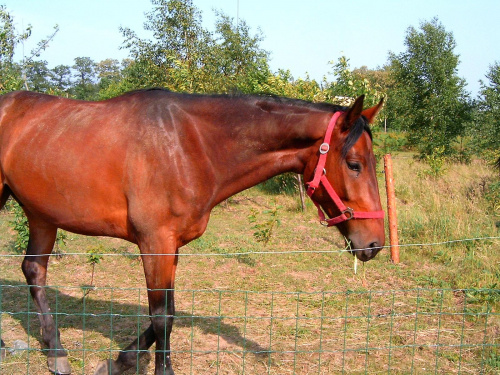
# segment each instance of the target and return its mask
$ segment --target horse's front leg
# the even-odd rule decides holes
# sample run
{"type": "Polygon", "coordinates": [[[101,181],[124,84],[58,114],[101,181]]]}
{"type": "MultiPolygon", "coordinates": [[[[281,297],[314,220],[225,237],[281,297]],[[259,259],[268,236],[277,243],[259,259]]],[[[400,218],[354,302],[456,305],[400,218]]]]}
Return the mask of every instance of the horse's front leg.
{"type": "Polygon", "coordinates": [[[141,251],[148,290],[149,307],[152,326],[156,340],[155,365],[155,375],[174,375],[171,363],[170,340],[170,336],[172,329],[175,312],[174,297],[174,287],[175,271],[177,264],[177,238],[171,233],[166,232],[158,233],[154,239],[138,243],[141,251]]]}
{"type": "Polygon", "coordinates": [[[174,299],[174,286],[175,270],[177,263],[177,240],[173,235],[160,233],[154,236],[149,236],[146,240],[138,241],[142,256],[148,291],[149,306],[151,325],[142,335],[121,352],[116,361],[109,360],[102,362],[98,365],[94,375],[118,375],[130,368],[137,366],[138,356],[136,350],[142,351],[147,349],[156,341],[155,362],[155,375],[175,375],[171,365],[170,348],[170,336],[172,329],[175,312],[174,299]]]}
{"type": "Polygon", "coordinates": [[[170,341],[170,337],[172,329],[175,312],[174,301],[174,294],[173,285],[166,288],[148,290],[152,327],[154,331],[156,339],[155,364],[155,375],[174,375],[171,362],[170,341]]]}

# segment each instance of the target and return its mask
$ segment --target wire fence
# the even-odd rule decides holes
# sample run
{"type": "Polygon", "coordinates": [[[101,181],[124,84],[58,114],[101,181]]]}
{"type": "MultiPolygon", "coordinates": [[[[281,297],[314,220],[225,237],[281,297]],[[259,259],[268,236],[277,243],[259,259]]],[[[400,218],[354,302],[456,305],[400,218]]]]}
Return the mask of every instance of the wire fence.
{"type": "MultiPolygon", "coordinates": [[[[172,339],[172,357],[176,374],[335,374],[339,373],[390,374],[498,374],[500,367],[500,288],[479,289],[417,288],[411,289],[350,291],[292,292],[203,289],[189,290],[176,290],[176,314],[172,339]]],[[[46,286],[46,291],[56,324],[61,331],[63,344],[67,350],[74,374],[92,374],[99,362],[108,358],[116,358],[119,351],[148,328],[147,288],[138,288],[46,286]]],[[[47,349],[42,344],[37,312],[31,299],[28,285],[10,280],[0,280],[0,335],[6,343],[6,357],[0,361],[0,374],[47,374],[45,353],[47,349]]],[[[137,353],[141,358],[132,374],[152,374],[154,367],[151,352],[137,353]]]]}
{"type": "MultiPolygon", "coordinates": [[[[182,302],[176,315],[172,355],[178,374],[252,374],[423,373],[495,374],[498,369],[499,314],[493,310],[492,301],[500,299],[500,290],[413,289],[406,290],[352,292],[279,292],[204,290],[177,290],[177,299],[182,302]]],[[[75,373],[90,374],[98,361],[109,357],[116,358],[119,348],[141,333],[148,325],[146,289],[105,288],[92,291],[92,298],[84,298],[84,291],[63,287],[46,287],[53,304],[55,321],[66,337],[66,345],[75,373]],[[124,302],[124,294],[127,301],[136,298],[136,303],[124,302]]],[[[37,315],[30,300],[28,287],[23,285],[2,285],[0,303],[2,307],[2,335],[8,340],[11,325],[21,325],[25,333],[17,342],[25,341],[26,347],[12,348],[14,355],[7,357],[1,365],[2,373],[44,373],[43,349],[39,343],[40,335],[36,326],[37,315]]],[[[149,356],[137,366],[136,373],[148,373],[149,356]]]]}

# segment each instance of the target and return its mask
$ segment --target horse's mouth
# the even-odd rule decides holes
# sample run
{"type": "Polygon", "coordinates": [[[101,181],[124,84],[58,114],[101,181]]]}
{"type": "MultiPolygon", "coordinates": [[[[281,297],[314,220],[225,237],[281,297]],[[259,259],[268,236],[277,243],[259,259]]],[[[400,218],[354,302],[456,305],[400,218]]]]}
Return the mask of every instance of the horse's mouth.
{"type": "Polygon", "coordinates": [[[367,247],[365,248],[356,249],[352,249],[349,251],[361,261],[366,262],[374,258],[383,247],[378,245],[375,241],[367,247]]]}

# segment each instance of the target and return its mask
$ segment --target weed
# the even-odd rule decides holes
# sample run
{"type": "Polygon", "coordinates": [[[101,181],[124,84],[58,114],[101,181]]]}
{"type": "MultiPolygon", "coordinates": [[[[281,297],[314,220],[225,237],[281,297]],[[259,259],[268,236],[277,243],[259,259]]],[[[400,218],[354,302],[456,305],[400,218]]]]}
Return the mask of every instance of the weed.
{"type": "MultiPolygon", "coordinates": [[[[229,250],[225,248],[220,247],[216,247],[212,249],[219,254],[228,254],[223,257],[229,258],[233,258],[234,257],[240,263],[245,264],[249,266],[253,267],[257,264],[256,263],[255,259],[249,255],[245,254],[234,254],[232,250],[229,250]]],[[[235,253],[244,253],[243,249],[239,248],[235,253]]]]}
{"type": "Polygon", "coordinates": [[[486,289],[471,289],[466,292],[467,300],[471,303],[480,303],[482,304],[487,303],[491,304],[496,303],[500,303],[500,290],[498,285],[499,284],[495,283],[491,285],[486,289]]]}
{"type": "Polygon", "coordinates": [[[487,187],[484,197],[488,203],[490,209],[493,215],[493,216],[500,217],[500,180],[493,182],[487,187]]]}
{"type": "Polygon", "coordinates": [[[95,289],[94,282],[95,266],[100,263],[103,258],[104,247],[101,245],[98,246],[93,248],[88,251],[87,259],[87,263],[91,265],[92,269],[91,278],[90,284],[86,285],[82,287],[84,290],[84,294],[83,298],[84,298],[89,294],[91,290],[95,289]]]}
{"type": "MultiPolygon", "coordinates": [[[[21,254],[27,249],[29,241],[29,225],[28,220],[21,206],[16,202],[10,199],[7,209],[14,214],[14,218],[10,222],[11,227],[13,228],[16,233],[16,237],[14,245],[14,250],[16,254],[21,254]]],[[[60,255],[62,254],[61,249],[65,247],[67,238],[67,234],[63,230],[58,230],[56,239],[54,253],[60,255]]]]}
{"type": "Polygon", "coordinates": [[[62,248],[66,248],[66,242],[68,238],[68,236],[65,231],[61,230],[58,230],[56,239],[54,252],[59,255],[62,255],[62,251],[61,250],[62,248]]]}
{"type": "Polygon", "coordinates": [[[445,147],[443,146],[441,147],[435,148],[433,153],[425,156],[425,160],[427,163],[429,168],[423,171],[423,175],[429,176],[433,178],[437,178],[443,176],[446,171],[445,164],[446,159],[444,154],[445,152],[445,147]]]}
{"type": "Polygon", "coordinates": [[[486,358],[486,360],[485,361],[488,366],[494,369],[500,370],[500,353],[496,350],[491,350],[486,358]]]}
{"type": "Polygon", "coordinates": [[[14,219],[10,223],[17,234],[15,241],[15,252],[18,254],[22,254],[28,246],[29,238],[29,233],[28,220],[25,215],[22,209],[18,204],[14,202],[11,209],[14,214],[14,219]]]}
{"type": "Polygon", "coordinates": [[[433,259],[436,261],[440,262],[446,266],[450,266],[453,262],[453,255],[448,252],[450,251],[444,250],[439,250],[433,255],[433,259]]]}
{"type": "Polygon", "coordinates": [[[261,213],[255,209],[251,208],[251,213],[248,217],[249,224],[253,224],[252,229],[256,230],[253,234],[254,238],[259,242],[263,242],[265,246],[267,245],[273,233],[273,229],[281,224],[279,217],[278,219],[279,211],[283,206],[275,206],[271,209],[262,211],[261,213]],[[258,220],[261,214],[266,216],[266,218],[258,220]]]}

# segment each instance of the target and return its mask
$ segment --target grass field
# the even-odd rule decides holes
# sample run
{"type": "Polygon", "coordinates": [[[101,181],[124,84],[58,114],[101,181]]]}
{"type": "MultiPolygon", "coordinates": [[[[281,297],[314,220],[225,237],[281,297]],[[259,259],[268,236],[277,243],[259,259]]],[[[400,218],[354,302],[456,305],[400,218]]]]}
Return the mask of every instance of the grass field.
{"type": "MultiPolygon", "coordinates": [[[[488,186],[494,179],[494,172],[481,161],[473,161],[471,165],[447,165],[442,177],[430,177],[427,165],[414,160],[408,153],[393,156],[402,262],[397,266],[390,262],[387,248],[371,262],[358,265],[355,275],[353,257],[343,250],[344,240],[335,229],[326,229],[318,224],[312,204],[302,214],[298,197],[267,195],[255,187],[238,195],[214,209],[206,234],[182,249],[176,279],[176,318],[172,337],[173,361],[176,374],[309,374],[363,373],[424,374],[430,373],[498,374],[500,370],[500,271],[499,211],[488,195],[488,186]],[[269,211],[274,211],[282,224],[274,227],[267,245],[256,240],[253,225],[272,221],[269,211]]],[[[98,361],[114,356],[148,325],[145,283],[138,251],[134,246],[117,239],[83,237],[69,234],[61,257],[52,257],[48,275],[48,293],[75,374],[92,374],[98,361]],[[105,256],[95,265],[94,280],[88,254],[91,250],[105,256]]],[[[9,356],[0,364],[1,374],[47,374],[40,340],[39,324],[20,267],[22,259],[13,249],[15,234],[9,225],[12,215],[5,210],[0,216],[0,290],[1,334],[8,347],[18,340],[27,341],[30,350],[9,356]]],[[[127,373],[152,374],[154,365],[151,355],[145,353],[138,368],[127,373]]],[[[384,197],[383,176],[380,172],[381,193],[384,197]]]]}

